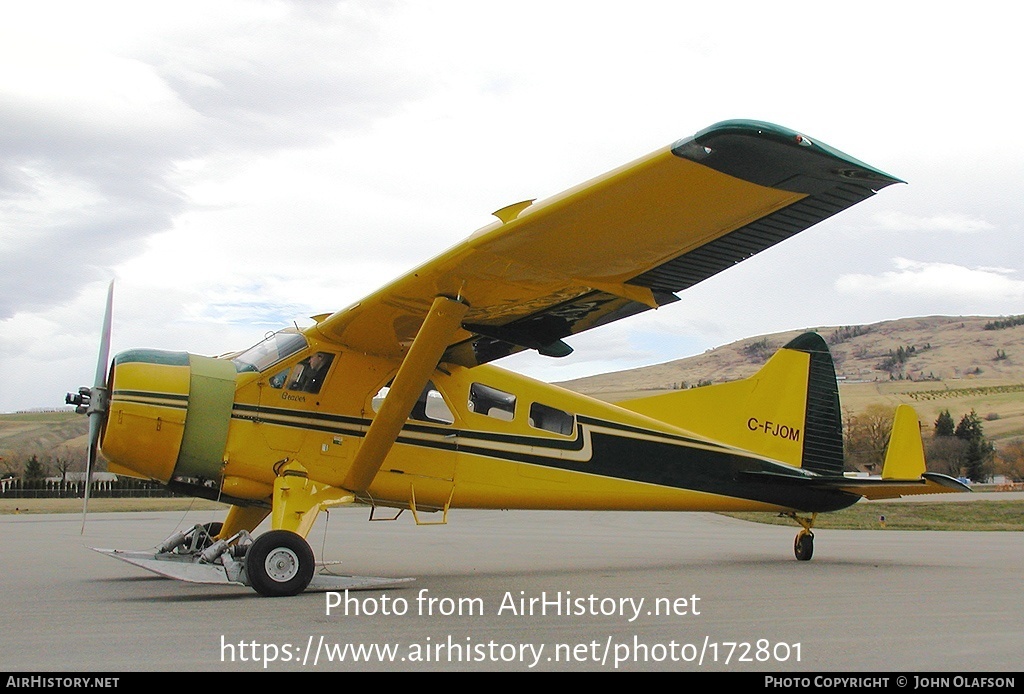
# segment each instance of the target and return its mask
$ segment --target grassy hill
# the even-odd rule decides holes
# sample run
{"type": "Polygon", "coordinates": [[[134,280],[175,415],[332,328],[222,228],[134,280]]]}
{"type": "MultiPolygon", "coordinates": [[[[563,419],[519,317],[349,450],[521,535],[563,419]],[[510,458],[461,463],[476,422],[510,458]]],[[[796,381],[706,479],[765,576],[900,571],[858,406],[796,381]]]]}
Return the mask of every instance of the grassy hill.
{"type": "Polygon", "coordinates": [[[35,454],[43,464],[52,464],[58,458],[71,461],[70,471],[84,471],[88,438],[88,422],[85,416],[76,414],[70,408],[66,411],[0,414],[0,472],[14,472],[20,474],[23,470],[25,460],[35,454]]]}

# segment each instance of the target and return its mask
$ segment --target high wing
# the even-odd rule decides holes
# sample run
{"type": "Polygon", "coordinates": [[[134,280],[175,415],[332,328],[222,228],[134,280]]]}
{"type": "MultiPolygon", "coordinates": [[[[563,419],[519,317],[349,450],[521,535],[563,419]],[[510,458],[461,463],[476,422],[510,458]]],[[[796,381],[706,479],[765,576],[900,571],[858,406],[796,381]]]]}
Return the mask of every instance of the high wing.
{"type": "Polygon", "coordinates": [[[403,358],[437,296],[457,299],[469,306],[441,361],[472,367],[529,348],[554,357],[572,352],[563,338],[679,299],[675,294],[857,203],[899,180],[833,149],[780,126],[754,121],[724,121],[638,160],[543,201],[515,203],[495,213],[499,220],[357,303],[320,320],[308,334],[366,353],[391,358],[403,358]]]}

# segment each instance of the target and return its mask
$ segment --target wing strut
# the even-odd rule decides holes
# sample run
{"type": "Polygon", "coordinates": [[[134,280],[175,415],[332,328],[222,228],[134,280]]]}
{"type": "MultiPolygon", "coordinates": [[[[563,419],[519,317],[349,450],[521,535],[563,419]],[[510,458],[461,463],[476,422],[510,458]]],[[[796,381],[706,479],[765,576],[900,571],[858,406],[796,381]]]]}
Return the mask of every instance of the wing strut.
{"type": "Polygon", "coordinates": [[[357,494],[363,492],[368,488],[398,436],[402,428],[454,334],[460,329],[461,322],[469,307],[465,303],[440,295],[434,301],[397,373],[384,402],[374,418],[341,486],[357,494]]]}

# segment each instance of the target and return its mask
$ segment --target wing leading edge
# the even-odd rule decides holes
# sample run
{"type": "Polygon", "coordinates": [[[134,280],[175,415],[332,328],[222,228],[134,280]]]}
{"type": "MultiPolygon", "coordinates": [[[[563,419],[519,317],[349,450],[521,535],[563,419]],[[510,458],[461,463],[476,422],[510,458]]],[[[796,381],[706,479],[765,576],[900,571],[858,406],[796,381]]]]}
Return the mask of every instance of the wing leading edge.
{"type": "Polygon", "coordinates": [[[514,204],[496,213],[499,220],[361,301],[327,317],[308,330],[315,337],[370,354],[393,358],[403,357],[436,296],[449,296],[470,306],[441,361],[472,367],[529,348],[556,357],[572,352],[563,340],[583,331],[675,301],[677,293],[865,199],[900,180],[779,125],[738,120],[719,123],[688,138],[546,200],[514,204]]]}

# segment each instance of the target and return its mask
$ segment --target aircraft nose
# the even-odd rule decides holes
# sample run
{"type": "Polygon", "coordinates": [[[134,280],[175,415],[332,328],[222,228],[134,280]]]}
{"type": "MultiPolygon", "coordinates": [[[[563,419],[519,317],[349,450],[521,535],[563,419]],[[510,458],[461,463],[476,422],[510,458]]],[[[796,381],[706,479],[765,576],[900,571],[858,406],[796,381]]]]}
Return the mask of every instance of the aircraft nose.
{"type": "Polygon", "coordinates": [[[138,349],[119,353],[114,357],[108,421],[101,443],[101,450],[109,462],[111,471],[171,484],[207,487],[220,479],[235,390],[235,366],[229,361],[180,352],[138,349]]]}

